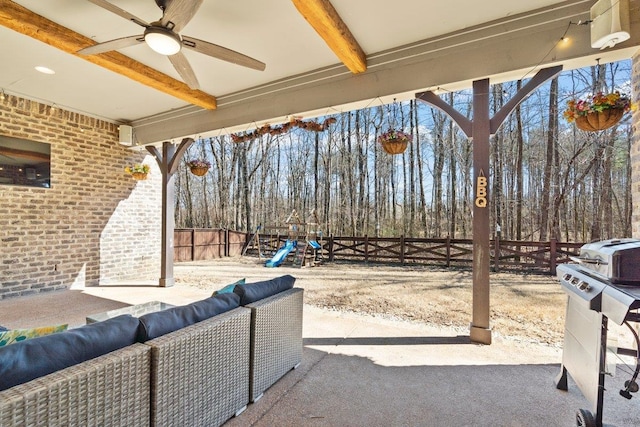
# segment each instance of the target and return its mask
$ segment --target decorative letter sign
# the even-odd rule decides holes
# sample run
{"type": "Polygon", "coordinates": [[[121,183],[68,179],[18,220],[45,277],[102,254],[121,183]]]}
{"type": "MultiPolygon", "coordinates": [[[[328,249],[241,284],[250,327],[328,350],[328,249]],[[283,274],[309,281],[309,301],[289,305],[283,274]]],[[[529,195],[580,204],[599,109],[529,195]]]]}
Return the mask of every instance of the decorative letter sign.
{"type": "Polygon", "coordinates": [[[487,179],[484,175],[484,173],[481,169],[477,178],[476,189],[476,194],[475,205],[480,208],[485,208],[487,205],[487,179]]]}

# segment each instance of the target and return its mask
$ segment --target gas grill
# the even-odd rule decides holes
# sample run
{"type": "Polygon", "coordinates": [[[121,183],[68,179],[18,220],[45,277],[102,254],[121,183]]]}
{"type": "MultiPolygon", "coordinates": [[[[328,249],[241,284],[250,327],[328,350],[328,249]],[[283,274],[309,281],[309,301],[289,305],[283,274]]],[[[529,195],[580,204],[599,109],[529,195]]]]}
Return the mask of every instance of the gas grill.
{"type": "Polygon", "coordinates": [[[582,246],[579,258],[571,258],[578,264],[564,264],[557,267],[557,274],[561,287],[568,295],[562,363],[561,371],[556,380],[557,389],[567,390],[567,373],[569,373],[591,406],[590,410],[580,408],[576,415],[577,426],[602,427],[603,401],[605,386],[608,321],[627,326],[635,341],[635,349],[617,348],[617,354],[635,357],[635,370],[620,392],[621,396],[631,400],[632,394],[638,391],[637,377],[640,370],[639,366],[640,356],[638,335],[631,324],[640,322],[640,316],[637,311],[640,306],[640,240],[632,239],[617,239],[591,243],[582,246]]]}

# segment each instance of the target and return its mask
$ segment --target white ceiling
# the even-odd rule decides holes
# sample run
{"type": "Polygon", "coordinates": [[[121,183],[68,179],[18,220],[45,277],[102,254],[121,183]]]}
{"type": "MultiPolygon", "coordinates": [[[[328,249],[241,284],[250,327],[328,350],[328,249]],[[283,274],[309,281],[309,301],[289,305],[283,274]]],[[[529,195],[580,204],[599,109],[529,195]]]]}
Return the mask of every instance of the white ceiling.
{"type": "MultiPolygon", "coordinates": [[[[184,51],[200,82],[202,91],[219,98],[219,110],[224,111],[225,105],[243,102],[245,112],[252,110],[251,97],[243,94],[260,91],[262,104],[270,88],[292,87],[304,76],[305,85],[315,76],[315,86],[324,79],[350,79],[351,85],[366,84],[362,99],[325,99],[321,96],[300,106],[306,111],[329,108],[329,103],[362,101],[376,92],[381,96],[392,96],[400,87],[380,80],[381,75],[368,71],[362,75],[351,75],[289,0],[205,0],[197,14],[180,33],[227,47],[267,63],[263,72],[237,66],[191,51],[184,51]],[[380,84],[378,92],[369,90],[370,85],[380,84]]],[[[219,125],[215,124],[217,110],[204,112],[180,100],[11,30],[0,26],[0,88],[6,92],[120,123],[143,124],[177,117],[184,112],[199,115],[199,126],[190,125],[167,136],[171,138],[192,130],[199,132],[245,122],[228,120],[219,125]],[[40,74],[33,68],[41,64],[56,71],[55,75],[40,74]],[[202,124],[204,116],[211,125],[202,124]]],[[[512,40],[516,38],[510,19],[539,9],[550,8],[544,19],[557,28],[567,27],[570,17],[585,16],[594,0],[571,0],[562,2],[551,0],[459,0],[437,1],[413,0],[331,0],[334,6],[366,54],[370,66],[380,70],[393,67],[388,51],[396,55],[407,52],[402,59],[404,66],[418,60],[410,55],[412,49],[397,49],[421,41],[438,39],[449,50],[458,38],[470,33],[477,39],[490,30],[512,40]],[[554,12],[556,6],[563,7],[563,12],[554,12]]],[[[54,22],[99,42],[142,33],[143,28],[89,2],[80,0],[15,0],[18,4],[54,22]]],[[[121,53],[179,80],[167,58],[153,52],[144,44],[120,50],[121,53]]],[[[159,19],[162,13],[153,0],[111,0],[114,4],[149,22],[159,19]]],[[[474,61],[463,67],[466,74],[461,74],[460,65],[452,66],[451,80],[433,78],[433,83],[453,84],[473,77],[474,61]]],[[[512,54],[506,53],[513,69],[502,68],[501,72],[516,71],[530,66],[519,59],[517,49],[512,54]]],[[[543,58],[545,48],[539,49],[529,63],[553,63],[553,57],[543,58]]],[[[518,23],[520,31],[527,31],[527,21],[537,19],[533,16],[518,23]]],[[[407,87],[408,91],[426,89],[430,83],[407,87]]],[[[437,59],[440,52],[431,43],[430,54],[437,59]]],[[[267,120],[268,112],[256,114],[255,120],[267,120]]],[[[462,47],[458,56],[473,56],[462,47]]],[[[586,57],[577,51],[566,58],[586,57]]],[[[482,69],[478,66],[478,77],[489,76],[482,69]]],[[[638,45],[635,39],[628,42],[628,46],[638,45]]],[[[153,134],[145,142],[162,136],[153,134]]],[[[582,28],[569,30],[585,33],[582,28]]],[[[600,55],[599,51],[589,51],[593,55],[600,55]]],[[[495,61],[487,54],[487,61],[495,61]]],[[[286,111],[292,114],[302,111],[286,111]]]]}

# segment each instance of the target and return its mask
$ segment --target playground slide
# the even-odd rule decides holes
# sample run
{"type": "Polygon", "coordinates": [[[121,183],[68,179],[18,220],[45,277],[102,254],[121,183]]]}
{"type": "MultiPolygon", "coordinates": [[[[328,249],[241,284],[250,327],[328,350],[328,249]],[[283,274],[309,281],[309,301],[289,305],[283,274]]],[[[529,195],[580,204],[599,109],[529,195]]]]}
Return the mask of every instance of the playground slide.
{"type": "Polygon", "coordinates": [[[316,250],[321,248],[321,246],[318,242],[314,240],[310,240],[309,242],[308,240],[309,245],[316,249],[316,250]]]}
{"type": "Polygon", "coordinates": [[[266,267],[277,267],[283,262],[286,257],[296,246],[296,242],[291,240],[286,240],[285,245],[278,250],[271,260],[268,260],[265,264],[266,267]]]}

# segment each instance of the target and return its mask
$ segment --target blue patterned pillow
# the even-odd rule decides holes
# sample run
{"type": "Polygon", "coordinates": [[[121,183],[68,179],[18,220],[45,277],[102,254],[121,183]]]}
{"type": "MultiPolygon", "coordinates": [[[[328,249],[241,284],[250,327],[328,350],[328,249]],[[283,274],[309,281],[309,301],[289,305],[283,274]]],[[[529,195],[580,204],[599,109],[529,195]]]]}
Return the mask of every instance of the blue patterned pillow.
{"type": "Polygon", "coordinates": [[[8,330],[4,328],[0,329],[0,347],[23,341],[29,339],[47,335],[67,330],[68,324],[64,324],[62,325],[41,327],[26,329],[20,329],[8,330]]]}
{"type": "Polygon", "coordinates": [[[218,294],[229,293],[235,292],[234,291],[234,289],[236,285],[241,285],[245,284],[245,278],[243,278],[222,288],[213,292],[212,296],[214,296],[218,294]]]}

